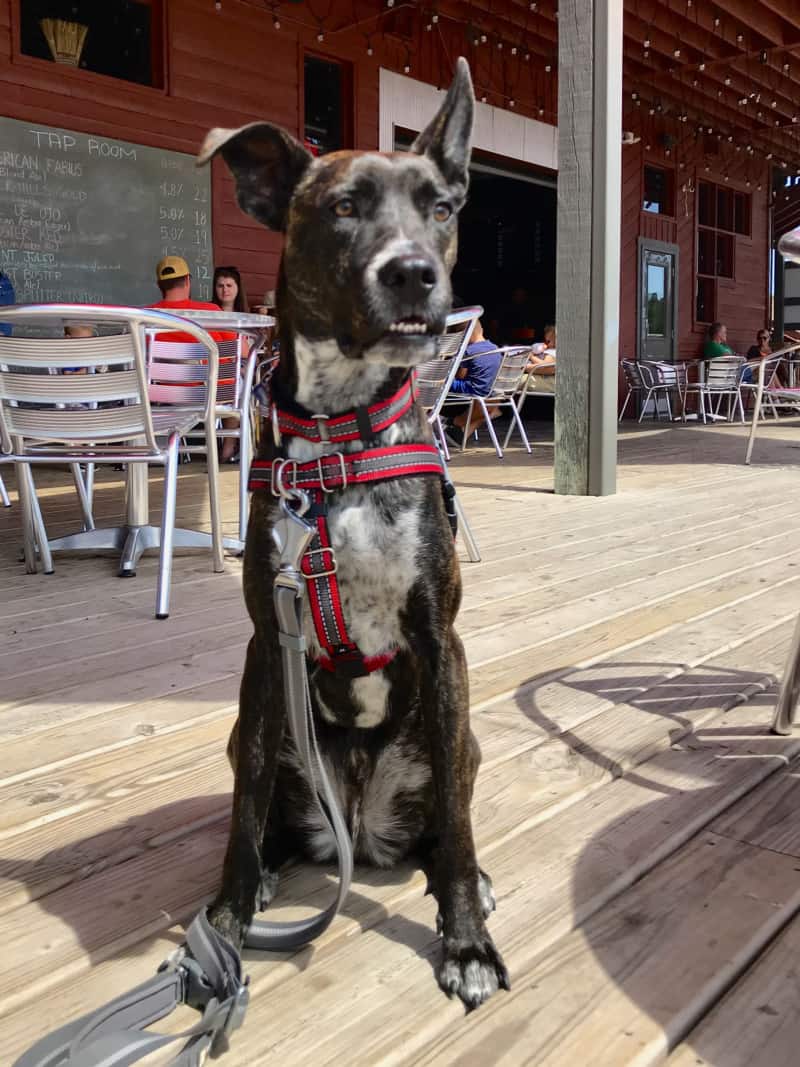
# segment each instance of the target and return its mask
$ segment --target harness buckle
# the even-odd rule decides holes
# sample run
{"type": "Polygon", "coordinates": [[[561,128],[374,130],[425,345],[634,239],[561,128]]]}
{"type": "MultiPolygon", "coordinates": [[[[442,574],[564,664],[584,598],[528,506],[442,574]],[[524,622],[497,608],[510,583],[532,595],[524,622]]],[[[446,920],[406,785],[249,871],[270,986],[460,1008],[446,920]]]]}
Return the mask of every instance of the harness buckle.
{"type": "Polygon", "coordinates": [[[279,497],[283,497],[290,496],[297,491],[297,460],[293,459],[285,458],[284,459],[273,462],[271,470],[271,491],[274,496],[279,497]],[[287,485],[285,479],[285,472],[288,466],[292,472],[292,480],[291,485],[287,485]]]}
{"type": "Polygon", "coordinates": [[[321,442],[326,443],[330,441],[330,436],[327,423],[331,416],[327,414],[312,414],[311,419],[317,423],[317,427],[321,442]]]}
{"type": "Polygon", "coordinates": [[[336,574],[338,570],[338,565],[332,547],[322,547],[309,550],[305,553],[304,560],[316,556],[321,556],[322,566],[326,567],[325,553],[329,553],[330,557],[327,563],[327,569],[310,573],[301,568],[303,575],[306,580],[315,580],[336,574]]]}
{"type": "MultiPolygon", "coordinates": [[[[228,1051],[230,1035],[242,1025],[249,1003],[249,976],[239,984],[235,992],[229,999],[223,1025],[214,1033],[209,1050],[213,1059],[228,1051]]],[[[225,1002],[219,1006],[225,1008],[225,1002]]]]}
{"type": "Polygon", "coordinates": [[[326,456],[317,458],[317,467],[321,490],[326,493],[334,492],[337,488],[346,489],[348,482],[347,471],[343,452],[334,452],[326,456]],[[341,478],[342,482],[341,486],[326,486],[323,459],[338,457],[339,463],[339,471],[337,473],[341,478]]]}

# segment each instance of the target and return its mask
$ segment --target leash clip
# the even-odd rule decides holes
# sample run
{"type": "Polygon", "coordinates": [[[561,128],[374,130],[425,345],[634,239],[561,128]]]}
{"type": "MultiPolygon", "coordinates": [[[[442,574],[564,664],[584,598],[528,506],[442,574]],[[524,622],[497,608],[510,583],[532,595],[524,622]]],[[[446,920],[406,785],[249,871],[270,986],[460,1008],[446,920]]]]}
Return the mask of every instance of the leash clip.
{"type": "Polygon", "coordinates": [[[275,545],[280,553],[279,570],[276,582],[285,585],[296,586],[298,590],[302,590],[303,584],[300,568],[302,559],[316,533],[316,527],[302,517],[310,506],[310,498],[305,491],[281,487],[280,514],[273,524],[271,532],[275,545]]]}

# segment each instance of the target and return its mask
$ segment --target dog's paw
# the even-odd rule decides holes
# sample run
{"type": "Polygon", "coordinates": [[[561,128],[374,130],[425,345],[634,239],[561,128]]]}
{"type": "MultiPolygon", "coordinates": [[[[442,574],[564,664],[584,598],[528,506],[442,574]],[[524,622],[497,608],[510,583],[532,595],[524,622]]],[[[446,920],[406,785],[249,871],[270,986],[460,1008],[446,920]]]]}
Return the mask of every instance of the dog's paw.
{"type": "Polygon", "coordinates": [[[487,932],[480,941],[471,944],[445,939],[442,962],[438,974],[440,987],[450,996],[458,995],[469,1012],[478,1007],[499,989],[510,990],[510,982],[507,970],[501,957],[487,932]]]}
{"type": "Polygon", "coordinates": [[[265,910],[276,896],[279,882],[279,875],[277,871],[272,871],[266,870],[263,874],[261,880],[256,896],[255,907],[256,913],[265,910]]]}

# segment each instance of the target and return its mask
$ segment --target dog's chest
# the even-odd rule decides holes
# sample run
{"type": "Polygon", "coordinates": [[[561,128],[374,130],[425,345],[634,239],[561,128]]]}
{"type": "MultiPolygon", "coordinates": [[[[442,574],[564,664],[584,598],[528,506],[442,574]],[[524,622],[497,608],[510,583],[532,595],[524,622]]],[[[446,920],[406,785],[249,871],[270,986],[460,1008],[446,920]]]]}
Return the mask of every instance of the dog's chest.
{"type": "Polygon", "coordinates": [[[344,494],[330,506],[327,525],[337,564],[336,578],[345,621],[351,638],[368,657],[402,645],[401,615],[407,604],[409,592],[417,578],[417,556],[420,512],[412,506],[395,515],[389,514],[384,503],[370,489],[356,489],[344,494]]]}

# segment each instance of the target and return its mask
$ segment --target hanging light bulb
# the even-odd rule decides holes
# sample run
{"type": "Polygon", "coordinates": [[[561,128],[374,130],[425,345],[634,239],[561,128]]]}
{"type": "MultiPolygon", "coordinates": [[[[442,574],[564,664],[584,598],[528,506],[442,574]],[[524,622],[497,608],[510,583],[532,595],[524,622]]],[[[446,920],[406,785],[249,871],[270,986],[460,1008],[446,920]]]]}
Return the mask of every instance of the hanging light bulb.
{"type": "Polygon", "coordinates": [[[439,20],[439,14],[434,12],[431,17],[431,20],[433,24],[437,24],[439,20]]]}
{"type": "Polygon", "coordinates": [[[742,33],[737,33],[736,38],[737,43],[742,43],[744,39],[744,37],[742,33]]]}
{"type": "Polygon", "coordinates": [[[514,108],[515,106],[515,101],[513,98],[509,99],[509,108],[514,108]]]}
{"type": "Polygon", "coordinates": [[[679,58],[681,54],[681,48],[677,48],[673,50],[673,55],[675,58],[679,58]]]}
{"type": "Polygon", "coordinates": [[[516,46],[512,46],[511,51],[511,55],[516,56],[517,54],[517,48],[516,46]]]}
{"type": "Polygon", "coordinates": [[[548,64],[546,65],[545,66],[545,71],[546,73],[550,73],[552,69],[552,65],[548,64]]]}
{"type": "Polygon", "coordinates": [[[222,4],[221,0],[215,0],[215,8],[216,12],[221,12],[222,8],[222,4]]]}
{"type": "Polygon", "coordinates": [[[647,50],[645,50],[643,54],[644,58],[647,59],[649,58],[649,51],[647,50]]]}
{"type": "Polygon", "coordinates": [[[503,43],[500,39],[497,43],[497,49],[502,51],[503,47],[503,43]]]}
{"type": "Polygon", "coordinates": [[[540,117],[544,115],[544,109],[540,107],[538,111],[540,117]]]}
{"type": "Polygon", "coordinates": [[[487,96],[484,92],[480,98],[482,103],[486,103],[487,101],[487,96]]]}
{"type": "Polygon", "coordinates": [[[530,52],[526,52],[523,57],[526,62],[528,62],[530,59],[530,52]]]}
{"type": "Polygon", "coordinates": [[[643,46],[646,50],[650,47],[650,43],[651,43],[649,38],[645,38],[643,42],[643,46]]]}
{"type": "Polygon", "coordinates": [[[485,44],[487,40],[487,37],[485,33],[480,34],[480,42],[485,44]]]}
{"type": "Polygon", "coordinates": [[[700,72],[704,72],[706,68],[706,64],[703,62],[701,62],[698,67],[698,68],[700,72]]]}
{"type": "Polygon", "coordinates": [[[726,86],[730,86],[731,84],[731,80],[730,76],[725,76],[727,77],[723,80],[726,86]]]}
{"type": "Polygon", "coordinates": [[[275,30],[279,30],[281,28],[281,24],[279,19],[276,14],[273,20],[273,26],[275,30]]]}
{"type": "Polygon", "coordinates": [[[324,32],[320,30],[317,35],[316,39],[320,43],[324,41],[324,32]]]}

